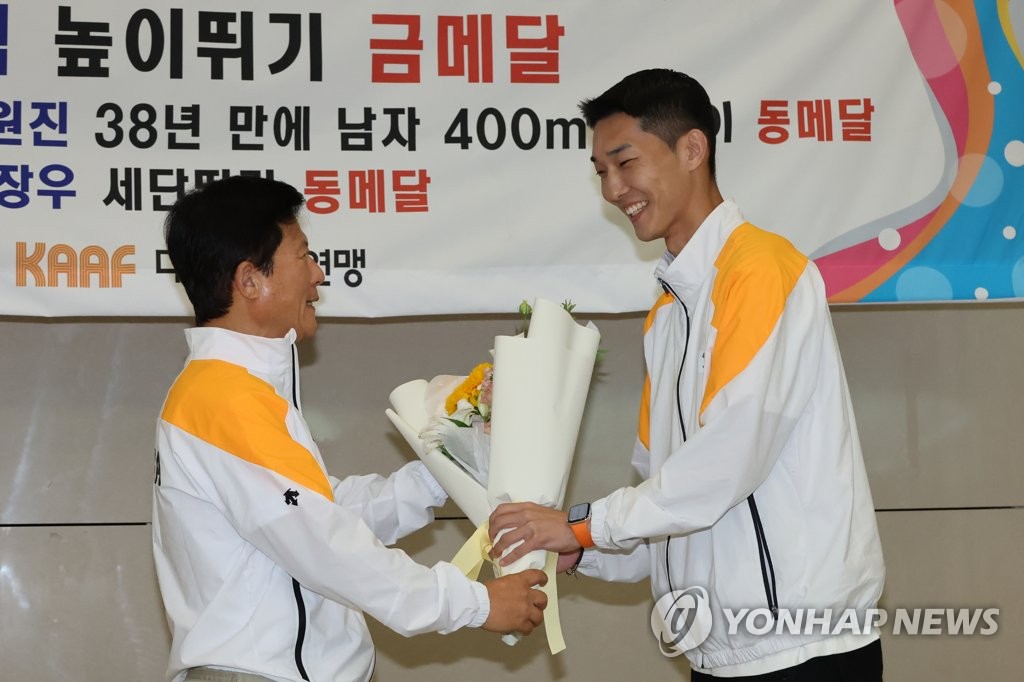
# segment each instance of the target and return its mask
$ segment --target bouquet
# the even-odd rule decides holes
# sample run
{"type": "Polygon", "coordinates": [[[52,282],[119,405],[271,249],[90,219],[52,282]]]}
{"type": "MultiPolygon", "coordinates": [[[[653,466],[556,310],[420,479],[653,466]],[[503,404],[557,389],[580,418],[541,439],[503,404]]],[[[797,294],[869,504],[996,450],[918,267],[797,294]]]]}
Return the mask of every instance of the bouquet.
{"type": "MultiPolygon", "coordinates": [[[[562,504],[600,338],[596,326],[576,324],[566,307],[539,298],[534,306],[526,335],[495,337],[492,366],[480,365],[467,377],[437,376],[430,382],[420,379],[401,385],[391,393],[388,416],[459,507],[479,529],[452,561],[474,578],[488,550],[486,522],[493,508],[503,502],[531,501],[556,508],[562,504]]],[[[552,654],[564,649],[558,618],[554,554],[538,550],[498,571],[508,574],[536,567],[547,571],[549,604],[544,620],[552,654]]]]}
{"type": "Polygon", "coordinates": [[[435,448],[470,475],[483,486],[487,486],[490,445],[490,422],[493,387],[493,365],[489,363],[480,363],[465,377],[441,375],[428,382],[424,395],[425,409],[429,415],[434,415],[420,434],[428,449],[435,448]]]}

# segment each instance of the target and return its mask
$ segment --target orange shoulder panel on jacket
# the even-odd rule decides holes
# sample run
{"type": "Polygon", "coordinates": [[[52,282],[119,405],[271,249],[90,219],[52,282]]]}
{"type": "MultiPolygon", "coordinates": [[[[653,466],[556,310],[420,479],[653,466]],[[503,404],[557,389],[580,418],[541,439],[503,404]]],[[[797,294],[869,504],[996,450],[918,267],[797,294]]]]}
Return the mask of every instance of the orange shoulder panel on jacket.
{"type": "Polygon", "coordinates": [[[332,500],[333,494],[329,481],[313,454],[290,436],[285,420],[289,405],[268,383],[252,375],[243,367],[219,360],[192,360],[187,366],[169,392],[162,416],[165,421],[202,440],[234,456],[273,471],[332,500]]]}
{"type": "Polygon", "coordinates": [[[717,331],[706,387],[700,410],[701,415],[721,389],[745,369],[770,336],[783,312],[789,294],[806,268],[807,260],[787,239],[746,223],[736,228],[726,242],[715,263],[717,273],[711,297],[714,307],[712,325],[717,331]]]}

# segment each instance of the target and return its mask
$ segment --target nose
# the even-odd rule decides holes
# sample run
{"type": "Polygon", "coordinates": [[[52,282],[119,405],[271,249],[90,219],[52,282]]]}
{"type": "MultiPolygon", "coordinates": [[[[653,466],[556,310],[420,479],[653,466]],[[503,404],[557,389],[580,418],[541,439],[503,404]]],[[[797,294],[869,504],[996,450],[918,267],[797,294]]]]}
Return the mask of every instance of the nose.
{"type": "Polygon", "coordinates": [[[602,187],[602,194],[606,201],[613,204],[617,203],[626,192],[627,188],[626,184],[618,173],[608,171],[603,178],[602,187]]]}
{"type": "Polygon", "coordinates": [[[315,256],[309,259],[314,272],[313,273],[312,282],[314,286],[319,286],[325,281],[325,274],[323,270],[315,256]]]}

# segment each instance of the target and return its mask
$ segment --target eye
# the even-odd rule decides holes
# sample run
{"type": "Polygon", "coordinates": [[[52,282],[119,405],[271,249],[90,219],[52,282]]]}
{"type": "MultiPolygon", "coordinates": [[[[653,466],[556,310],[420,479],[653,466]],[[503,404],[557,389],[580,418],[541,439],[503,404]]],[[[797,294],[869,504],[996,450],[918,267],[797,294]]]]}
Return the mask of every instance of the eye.
{"type": "Polygon", "coordinates": [[[625,159],[619,163],[619,167],[624,167],[628,164],[635,160],[635,156],[634,158],[631,158],[625,159]]]}

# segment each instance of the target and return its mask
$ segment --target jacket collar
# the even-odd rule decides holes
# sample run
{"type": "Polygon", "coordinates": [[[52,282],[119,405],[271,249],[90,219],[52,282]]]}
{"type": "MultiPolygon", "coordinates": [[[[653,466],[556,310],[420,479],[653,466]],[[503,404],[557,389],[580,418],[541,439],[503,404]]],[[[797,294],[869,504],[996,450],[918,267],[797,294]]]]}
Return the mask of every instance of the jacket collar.
{"type": "Polygon", "coordinates": [[[715,270],[715,262],[726,240],[736,227],[745,221],[736,203],[727,199],[717,206],[704,220],[678,255],[674,256],[666,250],[654,272],[659,281],[668,284],[678,297],[682,298],[688,309],[693,310],[697,302],[701,288],[715,270]]]}
{"type": "Polygon", "coordinates": [[[253,375],[271,384],[281,396],[298,408],[299,400],[297,354],[295,348],[296,333],[293,328],[282,338],[269,338],[249,335],[216,327],[197,327],[184,330],[190,353],[187,360],[220,360],[244,367],[253,375]]]}

